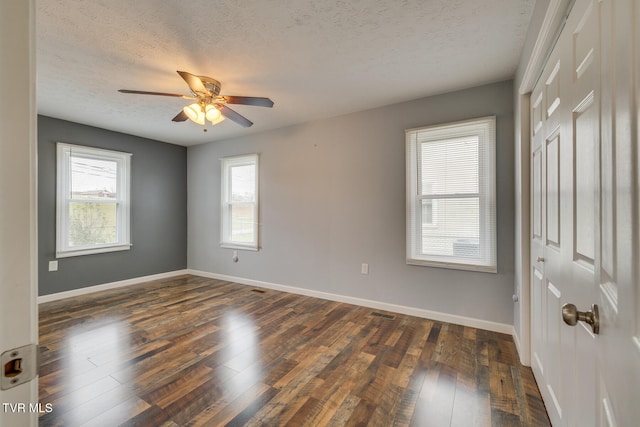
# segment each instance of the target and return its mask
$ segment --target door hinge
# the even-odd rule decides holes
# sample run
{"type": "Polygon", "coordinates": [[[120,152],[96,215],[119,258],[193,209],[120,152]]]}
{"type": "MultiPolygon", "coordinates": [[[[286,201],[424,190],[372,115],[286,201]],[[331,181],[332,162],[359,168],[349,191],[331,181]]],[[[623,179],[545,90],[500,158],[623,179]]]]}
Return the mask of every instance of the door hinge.
{"type": "Polygon", "coordinates": [[[28,382],[35,378],[39,372],[39,346],[36,344],[31,344],[6,351],[0,355],[1,378],[0,383],[0,390],[6,390],[28,382]]]}

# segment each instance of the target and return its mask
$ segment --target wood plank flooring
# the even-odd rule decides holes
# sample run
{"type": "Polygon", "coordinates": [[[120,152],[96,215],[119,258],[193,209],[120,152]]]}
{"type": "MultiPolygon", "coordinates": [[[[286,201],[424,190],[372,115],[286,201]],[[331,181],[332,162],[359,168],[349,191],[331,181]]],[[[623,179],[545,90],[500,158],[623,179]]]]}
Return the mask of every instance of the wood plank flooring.
{"type": "Polygon", "coordinates": [[[530,368],[520,366],[512,338],[507,335],[271,290],[259,290],[232,283],[186,275],[40,305],[40,340],[42,359],[39,384],[41,404],[51,403],[53,412],[40,415],[41,426],[305,426],[544,426],[550,424],[530,368]]]}

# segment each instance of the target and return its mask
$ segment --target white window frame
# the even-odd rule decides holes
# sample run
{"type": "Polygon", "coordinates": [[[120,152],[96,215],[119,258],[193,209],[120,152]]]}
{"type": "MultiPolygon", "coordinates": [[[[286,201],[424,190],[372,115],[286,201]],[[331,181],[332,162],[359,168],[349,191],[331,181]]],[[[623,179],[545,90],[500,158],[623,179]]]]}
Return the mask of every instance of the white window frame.
{"type": "Polygon", "coordinates": [[[131,249],[130,224],[130,186],[131,182],[130,175],[131,171],[130,160],[132,155],[128,153],[76,145],[57,142],[57,190],[56,205],[57,209],[56,220],[56,258],[60,258],[127,250],[131,249]],[[116,243],[69,246],[69,207],[71,200],[71,156],[112,161],[117,162],[117,196],[116,202],[117,239],[116,243]]]}
{"type": "MultiPolygon", "coordinates": [[[[496,273],[497,269],[497,238],[495,180],[495,134],[496,120],[495,116],[481,118],[457,122],[411,129],[406,129],[406,204],[407,208],[406,231],[406,264],[496,273]],[[443,140],[473,135],[479,137],[479,148],[482,152],[479,159],[479,192],[475,194],[448,194],[433,196],[423,196],[419,194],[419,163],[420,149],[418,139],[419,133],[421,141],[430,140],[443,140]],[[434,212],[439,198],[478,197],[479,201],[479,254],[477,258],[466,259],[443,254],[437,255],[421,253],[422,231],[420,204],[423,198],[433,199],[434,212]]],[[[447,219],[438,218],[439,222],[447,219]]],[[[436,225],[428,224],[429,228],[436,225]]]]}
{"type": "Polygon", "coordinates": [[[259,154],[245,155],[221,158],[221,235],[220,246],[226,248],[259,251],[259,161],[259,154]],[[255,168],[254,201],[235,202],[231,201],[231,192],[232,184],[231,171],[233,167],[242,166],[253,165],[255,168]],[[250,242],[233,241],[231,230],[231,224],[233,219],[232,212],[232,208],[236,205],[247,205],[252,207],[254,222],[252,225],[252,233],[253,237],[250,242]]]}

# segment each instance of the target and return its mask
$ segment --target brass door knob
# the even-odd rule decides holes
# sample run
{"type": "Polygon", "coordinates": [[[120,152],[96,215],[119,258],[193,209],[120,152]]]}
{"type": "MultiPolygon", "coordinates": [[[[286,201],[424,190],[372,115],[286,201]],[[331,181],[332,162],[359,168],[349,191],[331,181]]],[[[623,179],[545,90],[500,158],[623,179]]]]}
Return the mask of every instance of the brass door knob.
{"type": "Polygon", "coordinates": [[[562,306],[562,316],[565,323],[570,326],[575,326],[579,321],[583,321],[590,325],[594,334],[599,334],[599,312],[597,304],[592,304],[591,310],[584,312],[579,312],[574,304],[567,303],[562,306]]]}

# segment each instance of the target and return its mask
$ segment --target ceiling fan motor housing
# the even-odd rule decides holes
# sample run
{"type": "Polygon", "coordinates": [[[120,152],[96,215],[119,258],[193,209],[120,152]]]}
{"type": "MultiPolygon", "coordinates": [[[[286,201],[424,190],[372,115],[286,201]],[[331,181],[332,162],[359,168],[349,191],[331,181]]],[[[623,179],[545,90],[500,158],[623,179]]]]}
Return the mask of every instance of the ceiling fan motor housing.
{"type": "Polygon", "coordinates": [[[198,76],[207,90],[210,92],[211,96],[215,97],[219,95],[221,90],[221,83],[218,81],[209,77],[203,76],[198,76]]]}

